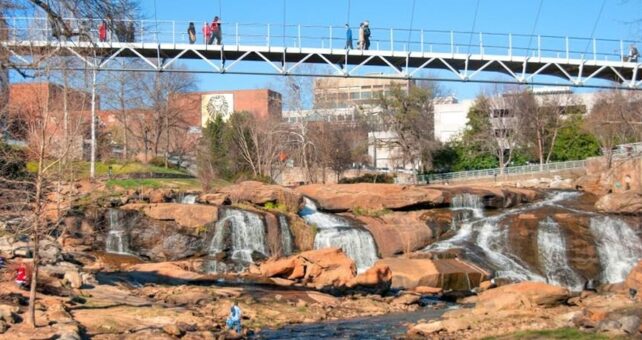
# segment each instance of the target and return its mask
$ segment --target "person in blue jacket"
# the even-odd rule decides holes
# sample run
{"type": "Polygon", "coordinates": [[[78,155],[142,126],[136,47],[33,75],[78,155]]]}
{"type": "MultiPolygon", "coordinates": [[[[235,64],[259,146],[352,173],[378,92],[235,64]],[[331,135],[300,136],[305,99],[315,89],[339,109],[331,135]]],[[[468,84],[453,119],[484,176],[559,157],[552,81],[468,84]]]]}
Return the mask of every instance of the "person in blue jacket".
{"type": "Polygon", "coordinates": [[[242,313],[237,301],[234,301],[234,302],[230,310],[230,314],[227,320],[226,324],[229,329],[234,329],[239,335],[241,332],[241,321],[242,313]]]}
{"type": "Polygon", "coordinates": [[[345,25],[346,29],[346,42],[345,49],[353,49],[353,45],[352,41],[353,39],[352,35],[352,31],[348,23],[345,25]]]}

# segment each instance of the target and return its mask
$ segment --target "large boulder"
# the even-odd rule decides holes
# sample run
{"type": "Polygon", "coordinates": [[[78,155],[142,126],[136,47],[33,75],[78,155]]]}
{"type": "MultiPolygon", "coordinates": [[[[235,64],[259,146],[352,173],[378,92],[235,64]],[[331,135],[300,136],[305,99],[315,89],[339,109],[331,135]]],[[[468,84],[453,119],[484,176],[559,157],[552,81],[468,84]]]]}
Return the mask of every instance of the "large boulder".
{"type": "Polygon", "coordinates": [[[391,274],[389,268],[383,265],[374,266],[364,273],[358,276],[356,274],[356,267],[353,261],[338,248],[326,248],[317,250],[308,251],[282,259],[266,261],[258,266],[257,273],[265,278],[282,279],[306,284],[317,289],[337,291],[353,288],[358,288],[374,292],[383,292],[389,290],[391,279],[391,274]]]}
{"type": "Polygon", "coordinates": [[[539,307],[553,307],[565,302],[570,296],[569,290],[562,287],[549,285],[541,282],[521,282],[519,283],[506,285],[501,287],[485,291],[478,296],[476,308],[480,309],[501,310],[516,310],[524,308],[539,307]]]}
{"type": "Polygon", "coordinates": [[[372,216],[351,216],[364,224],[362,225],[371,233],[375,240],[379,252],[382,257],[390,257],[399,254],[412,252],[419,249],[422,249],[432,242],[434,236],[432,231],[428,224],[429,215],[424,211],[414,211],[410,212],[392,212],[378,217],[372,216]]]}
{"type": "MultiPolygon", "coordinates": [[[[122,251],[155,261],[170,261],[177,260],[200,254],[205,251],[205,244],[213,223],[217,218],[216,213],[216,207],[194,205],[193,209],[191,205],[173,204],[134,204],[126,206],[124,210],[111,210],[105,215],[103,231],[115,228],[122,230],[122,235],[116,239],[119,243],[118,251],[122,251]],[[207,215],[197,217],[198,213],[207,215]],[[178,209],[174,212],[172,208],[178,209]]],[[[111,234],[107,233],[101,233],[101,242],[107,245],[114,240],[110,240],[111,234]]]]}
{"type": "Polygon", "coordinates": [[[620,193],[613,193],[605,195],[598,200],[595,205],[597,210],[606,213],[636,214],[642,214],[642,192],[632,191],[627,191],[620,193]]]}
{"type": "Polygon", "coordinates": [[[381,264],[389,267],[392,273],[392,288],[412,290],[420,286],[437,288],[441,288],[445,290],[469,290],[478,286],[490,274],[476,266],[458,259],[439,259],[435,260],[423,259],[389,258],[378,261],[377,264],[381,264]]]}
{"type": "Polygon", "coordinates": [[[370,290],[374,292],[384,292],[389,290],[392,280],[392,272],[389,267],[381,263],[377,263],[366,271],[356,276],[348,285],[350,288],[357,287],[361,287],[366,290],[370,290]]]}
{"type": "Polygon", "coordinates": [[[631,271],[627,277],[625,281],[625,285],[627,288],[631,288],[636,289],[641,296],[642,296],[642,260],[638,262],[638,263],[631,271]]]}
{"type": "Polygon", "coordinates": [[[217,220],[218,212],[217,206],[194,204],[161,203],[153,204],[136,204],[128,204],[121,207],[122,210],[129,210],[140,211],[150,218],[163,221],[173,221],[182,227],[193,228],[200,228],[217,220]]]}
{"type": "Polygon", "coordinates": [[[309,283],[316,288],[337,287],[345,286],[356,276],[356,267],[353,261],[343,253],[342,249],[334,248],[326,248],[324,249],[314,250],[301,253],[287,258],[274,261],[270,260],[260,265],[259,270],[263,277],[279,277],[302,282],[309,283]]]}
{"type": "Polygon", "coordinates": [[[291,189],[276,185],[267,185],[263,183],[254,181],[247,181],[222,188],[218,192],[226,197],[233,203],[244,202],[263,206],[269,203],[274,203],[278,205],[283,205],[289,212],[296,213],[299,211],[303,203],[303,198],[301,194],[291,189]]]}
{"type": "Polygon", "coordinates": [[[421,207],[428,207],[443,204],[445,200],[442,191],[425,187],[399,185],[393,184],[383,184],[359,183],[357,184],[342,184],[328,185],[316,184],[301,186],[295,189],[300,193],[313,199],[318,203],[320,209],[332,212],[343,212],[357,208],[374,211],[385,209],[405,209],[421,207]]]}

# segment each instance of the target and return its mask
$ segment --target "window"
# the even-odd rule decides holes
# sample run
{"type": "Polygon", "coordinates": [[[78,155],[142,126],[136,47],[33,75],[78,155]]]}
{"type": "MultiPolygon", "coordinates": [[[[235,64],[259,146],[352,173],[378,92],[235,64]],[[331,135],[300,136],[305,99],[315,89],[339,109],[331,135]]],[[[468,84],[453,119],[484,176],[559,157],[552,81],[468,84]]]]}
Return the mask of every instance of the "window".
{"type": "Polygon", "coordinates": [[[510,110],[506,109],[494,109],[492,112],[492,116],[493,118],[497,118],[512,117],[510,110]]]}

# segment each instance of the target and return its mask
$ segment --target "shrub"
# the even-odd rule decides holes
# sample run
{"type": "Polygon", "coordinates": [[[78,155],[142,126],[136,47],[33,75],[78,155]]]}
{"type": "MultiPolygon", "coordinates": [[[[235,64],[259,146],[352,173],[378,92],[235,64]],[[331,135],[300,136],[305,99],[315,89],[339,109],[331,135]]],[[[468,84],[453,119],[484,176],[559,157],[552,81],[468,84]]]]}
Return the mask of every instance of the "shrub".
{"type": "Polygon", "coordinates": [[[385,174],[364,174],[364,175],[352,178],[343,178],[338,182],[341,184],[368,183],[394,183],[394,176],[385,174]]]}
{"type": "Polygon", "coordinates": [[[375,217],[377,218],[383,216],[392,212],[392,211],[388,209],[384,209],[372,210],[359,207],[355,207],[352,209],[352,213],[356,216],[362,216],[375,217]]]}

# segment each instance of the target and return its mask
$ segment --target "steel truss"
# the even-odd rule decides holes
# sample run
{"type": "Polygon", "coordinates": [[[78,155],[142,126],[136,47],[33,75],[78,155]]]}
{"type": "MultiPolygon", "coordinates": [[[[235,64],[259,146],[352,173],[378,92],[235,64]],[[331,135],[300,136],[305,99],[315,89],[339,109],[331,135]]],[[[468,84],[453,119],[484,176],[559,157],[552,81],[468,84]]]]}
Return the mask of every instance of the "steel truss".
{"type": "Polygon", "coordinates": [[[16,68],[27,69],[42,69],[50,57],[71,57],[80,61],[88,68],[104,71],[192,72],[197,73],[265,75],[397,79],[495,83],[625,89],[642,90],[642,80],[639,75],[640,64],[635,62],[547,57],[530,57],[503,55],[367,50],[369,51],[323,48],[291,48],[264,46],[227,45],[221,46],[166,43],[157,44],[143,43],[48,41],[0,41],[0,46],[7,52],[16,68]],[[138,58],[144,62],[145,68],[130,69],[112,65],[115,58],[138,58]],[[205,70],[186,70],[173,67],[180,59],[202,61],[205,70]],[[260,63],[267,66],[268,71],[240,70],[239,65],[246,62],[260,63]],[[302,68],[304,64],[326,65],[330,72],[316,72],[302,68]],[[387,74],[369,74],[362,72],[364,67],[376,66],[388,70],[387,74]],[[427,76],[425,71],[440,70],[449,74],[451,78],[439,78],[427,76]],[[490,79],[480,76],[492,72],[508,76],[501,79],[490,79]],[[554,76],[542,79],[537,76],[554,76]]]}

